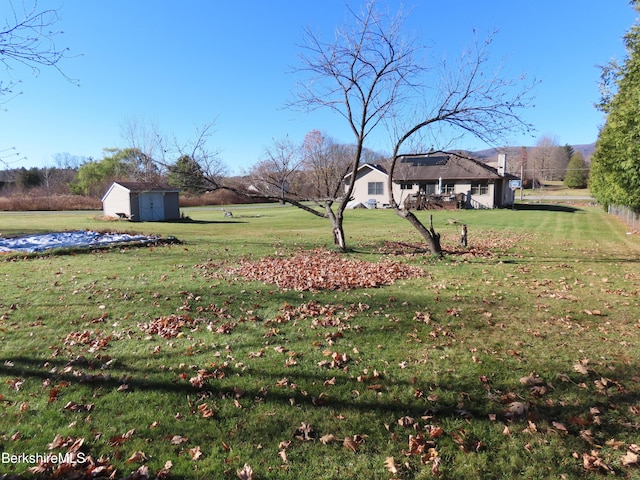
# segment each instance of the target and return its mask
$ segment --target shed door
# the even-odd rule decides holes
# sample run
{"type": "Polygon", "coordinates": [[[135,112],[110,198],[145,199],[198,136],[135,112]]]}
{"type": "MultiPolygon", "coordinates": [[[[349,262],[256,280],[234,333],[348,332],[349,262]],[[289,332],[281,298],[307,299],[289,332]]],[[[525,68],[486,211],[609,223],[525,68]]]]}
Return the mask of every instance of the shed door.
{"type": "Polygon", "coordinates": [[[139,196],[139,204],[141,220],[144,221],[160,221],[164,219],[164,210],[163,193],[146,193],[139,196]]]}

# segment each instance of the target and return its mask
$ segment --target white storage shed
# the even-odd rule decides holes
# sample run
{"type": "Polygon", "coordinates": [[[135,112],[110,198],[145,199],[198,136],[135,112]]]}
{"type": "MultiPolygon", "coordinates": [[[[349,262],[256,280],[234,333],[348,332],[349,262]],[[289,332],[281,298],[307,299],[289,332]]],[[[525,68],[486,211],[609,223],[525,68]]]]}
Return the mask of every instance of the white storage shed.
{"type": "Polygon", "coordinates": [[[132,221],[157,221],[176,220],[180,218],[179,201],[179,189],[161,185],[138,182],[114,182],[109,188],[102,198],[104,216],[126,218],[132,221]]]}

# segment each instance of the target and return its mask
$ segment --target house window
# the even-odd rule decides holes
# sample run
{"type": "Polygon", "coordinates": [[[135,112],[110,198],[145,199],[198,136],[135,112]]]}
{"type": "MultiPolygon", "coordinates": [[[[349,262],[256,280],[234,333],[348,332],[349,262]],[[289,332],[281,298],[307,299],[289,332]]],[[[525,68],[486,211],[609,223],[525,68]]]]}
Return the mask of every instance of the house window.
{"type": "Polygon", "coordinates": [[[444,195],[450,195],[455,193],[455,184],[443,184],[441,193],[444,195]]]}
{"type": "Polygon", "coordinates": [[[488,183],[484,182],[486,183],[472,183],[471,188],[471,194],[474,195],[488,195],[489,193],[489,187],[488,183]]]}
{"type": "Polygon", "coordinates": [[[368,195],[383,195],[384,186],[384,182],[368,182],[368,195]]]}
{"type": "Polygon", "coordinates": [[[400,185],[400,189],[403,190],[412,190],[414,186],[414,184],[410,183],[401,183],[400,185]]]}

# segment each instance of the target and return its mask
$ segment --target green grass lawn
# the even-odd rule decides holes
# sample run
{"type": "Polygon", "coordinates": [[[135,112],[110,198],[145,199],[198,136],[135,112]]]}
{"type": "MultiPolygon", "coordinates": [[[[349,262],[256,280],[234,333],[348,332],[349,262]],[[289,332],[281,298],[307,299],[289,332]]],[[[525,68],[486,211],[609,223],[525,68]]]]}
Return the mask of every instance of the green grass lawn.
{"type": "MultiPolygon", "coordinates": [[[[9,456],[75,453],[88,461],[75,467],[89,478],[152,478],[357,479],[563,478],[640,478],[640,345],[640,239],[598,208],[523,206],[515,210],[418,212],[426,223],[431,212],[447,253],[441,261],[415,250],[421,240],[406,222],[387,210],[347,211],[345,229],[352,252],[337,257],[332,250],[330,223],[291,207],[235,207],[231,219],[215,208],[184,208],[191,221],[176,223],[104,222],[93,212],[0,214],[1,235],[77,229],[117,230],[177,237],[179,244],[0,257],[0,475],[50,477],[71,478],[70,465],[41,465],[9,456]],[[384,259],[422,268],[424,275],[382,287],[341,291],[299,291],[245,279],[230,271],[240,263],[269,257],[287,259],[315,249],[314,255],[378,263],[384,259]],[[468,224],[469,248],[458,246],[460,224],[468,224]]],[[[290,273],[315,269],[302,261],[290,273]]]]}

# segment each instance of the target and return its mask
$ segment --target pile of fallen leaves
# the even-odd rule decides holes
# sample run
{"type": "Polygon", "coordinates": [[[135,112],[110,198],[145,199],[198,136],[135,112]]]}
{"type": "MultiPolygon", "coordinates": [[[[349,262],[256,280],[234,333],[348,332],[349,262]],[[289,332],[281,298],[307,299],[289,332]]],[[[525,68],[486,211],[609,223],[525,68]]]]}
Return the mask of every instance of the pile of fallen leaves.
{"type": "Polygon", "coordinates": [[[414,278],[424,276],[424,269],[395,261],[385,260],[375,263],[351,258],[322,249],[315,250],[300,253],[289,257],[277,256],[263,258],[256,261],[247,259],[241,261],[239,266],[228,268],[225,273],[238,276],[246,280],[259,281],[270,284],[274,284],[284,290],[307,291],[332,290],[343,291],[359,288],[372,288],[394,284],[395,280],[414,278]]]}

